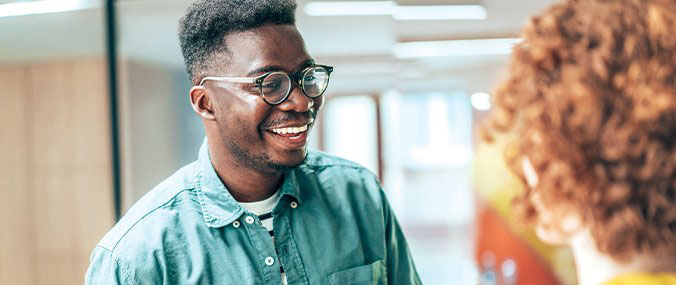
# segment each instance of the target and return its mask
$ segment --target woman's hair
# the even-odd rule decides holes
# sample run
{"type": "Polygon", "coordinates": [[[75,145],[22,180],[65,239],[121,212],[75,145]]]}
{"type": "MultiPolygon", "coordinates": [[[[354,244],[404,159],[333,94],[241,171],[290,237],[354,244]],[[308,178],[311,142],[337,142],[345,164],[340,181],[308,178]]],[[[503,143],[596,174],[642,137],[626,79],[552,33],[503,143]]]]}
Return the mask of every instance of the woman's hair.
{"type": "Polygon", "coordinates": [[[539,178],[538,184],[532,189],[528,187],[514,202],[527,221],[534,221],[538,214],[532,203],[533,194],[537,194],[546,207],[567,206],[577,210],[590,230],[600,251],[622,261],[640,254],[653,255],[664,254],[672,256],[676,253],[676,154],[674,141],[676,134],[676,0],[573,0],[560,3],[550,8],[544,14],[532,18],[522,33],[523,41],[514,48],[508,77],[496,91],[494,112],[488,124],[488,138],[497,133],[507,133],[516,138],[506,156],[511,169],[523,178],[520,160],[528,157],[539,178]]]}

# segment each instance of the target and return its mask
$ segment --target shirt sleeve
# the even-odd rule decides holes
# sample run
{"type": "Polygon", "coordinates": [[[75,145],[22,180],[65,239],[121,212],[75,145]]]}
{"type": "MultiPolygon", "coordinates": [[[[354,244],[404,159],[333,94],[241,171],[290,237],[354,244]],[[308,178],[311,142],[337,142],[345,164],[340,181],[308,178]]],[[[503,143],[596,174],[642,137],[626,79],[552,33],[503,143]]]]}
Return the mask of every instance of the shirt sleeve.
{"type": "Polygon", "coordinates": [[[90,258],[90,264],[85,277],[85,284],[89,285],[108,284],[133,284],[135,283],[130,281],[127,269],[123,266],[122,261],[110,251],[98,245],[94,250],[90,258]]]}
{"type": "Polygon", "coordinates": [[[385,224],[386,246],[386,260],[388,279],[388,284],[422,284],[416,269],[405,238],[400,226],[381,188],[381,195],[383,195],[383,208],[386,225],[385,224]]]}
{"type": "Polygon", "coordinates": [[[381,185],[374,176],[372,182],[367,182],[368,187],[373,187],[378,189],[382,203],[383,215],[385,225],[386,257],[385,259],[389,284],[422,284],[420,278],[416,269],[408,246],[405,237],[385,194],[381,185]]]}

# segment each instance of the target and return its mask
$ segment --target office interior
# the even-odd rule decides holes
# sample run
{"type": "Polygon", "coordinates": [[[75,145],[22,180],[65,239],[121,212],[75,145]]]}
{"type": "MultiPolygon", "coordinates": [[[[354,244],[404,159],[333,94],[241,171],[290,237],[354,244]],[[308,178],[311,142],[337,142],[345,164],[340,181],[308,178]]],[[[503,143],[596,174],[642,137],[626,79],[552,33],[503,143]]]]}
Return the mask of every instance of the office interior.
{"type": "MultiPolygon", "coordinates": [[[[509,206],[511,198],[522,186],[504,165],[500,143],[486,145],[479,136],[481,123],[491,112],[490,95],[508,63],[512,46],[519,41],[519,31],[529,18],[553,3],[549,0],[417,0],[336,2],[299,0],[296,21],[310,53],[318,63],[332,65],[335,69],[325,96],[326,101],[310,141],[310,147],[358,162],[377,174],[406,235],[422,281],[426,284],[575,284],[575,273],[570,250],[539,243],[530,229],[518,225],[509,206]]],[[[17,1],[0,1],[0,229],[0,284],[82,284],[92,249],[125,211],[149,189],[195,158],[205,135],[199,118],[191,109],[187,95],[191,85],[185,72],[176,32],[178,19],[191,0],[63,0],[17,1]]]]}

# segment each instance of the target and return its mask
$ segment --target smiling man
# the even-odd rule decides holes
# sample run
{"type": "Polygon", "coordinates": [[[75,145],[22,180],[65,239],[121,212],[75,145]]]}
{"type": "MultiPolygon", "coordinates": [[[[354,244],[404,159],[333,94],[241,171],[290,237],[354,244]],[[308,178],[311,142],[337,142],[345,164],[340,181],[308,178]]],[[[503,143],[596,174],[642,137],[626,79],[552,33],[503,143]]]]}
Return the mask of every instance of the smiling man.
{"type": "Polygon", "coordinates": [[[305,48],[303,39],[296,28],[294,14],[297,5],[291,0],[202,0],[191,5],[180,22],[179,37],[188,72],[194,85],[189,94],[191,105],[204,123],[207,137],[196,161],[182,168],[139,200],[95,248],[86,278],[88,284],[420,284],[419,279],[402,232],[375,176],[359,165],[307,149],[308,134],[323,103],[323,94],[328,85],[332,67],[315,63],[305,48]]]}

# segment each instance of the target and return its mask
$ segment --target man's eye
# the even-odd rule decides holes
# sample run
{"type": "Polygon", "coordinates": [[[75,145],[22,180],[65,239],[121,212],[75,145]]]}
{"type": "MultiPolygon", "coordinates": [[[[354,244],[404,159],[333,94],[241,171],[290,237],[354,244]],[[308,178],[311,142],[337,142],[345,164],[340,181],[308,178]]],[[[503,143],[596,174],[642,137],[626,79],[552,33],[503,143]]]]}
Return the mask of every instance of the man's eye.
{"type": "Polygon", "coordinates": [[[306,81],[312,81],[316,80],[316,77],[312,75],[308,76],[307,76],[303,79],[306,81]]]}
{"type": "Polygon", "coordinates": [[[270,83],[268,83],[262,84],[262,88],[269,89],[279,88],[280,84],[281,83],[272,82],[270,83]]]}

